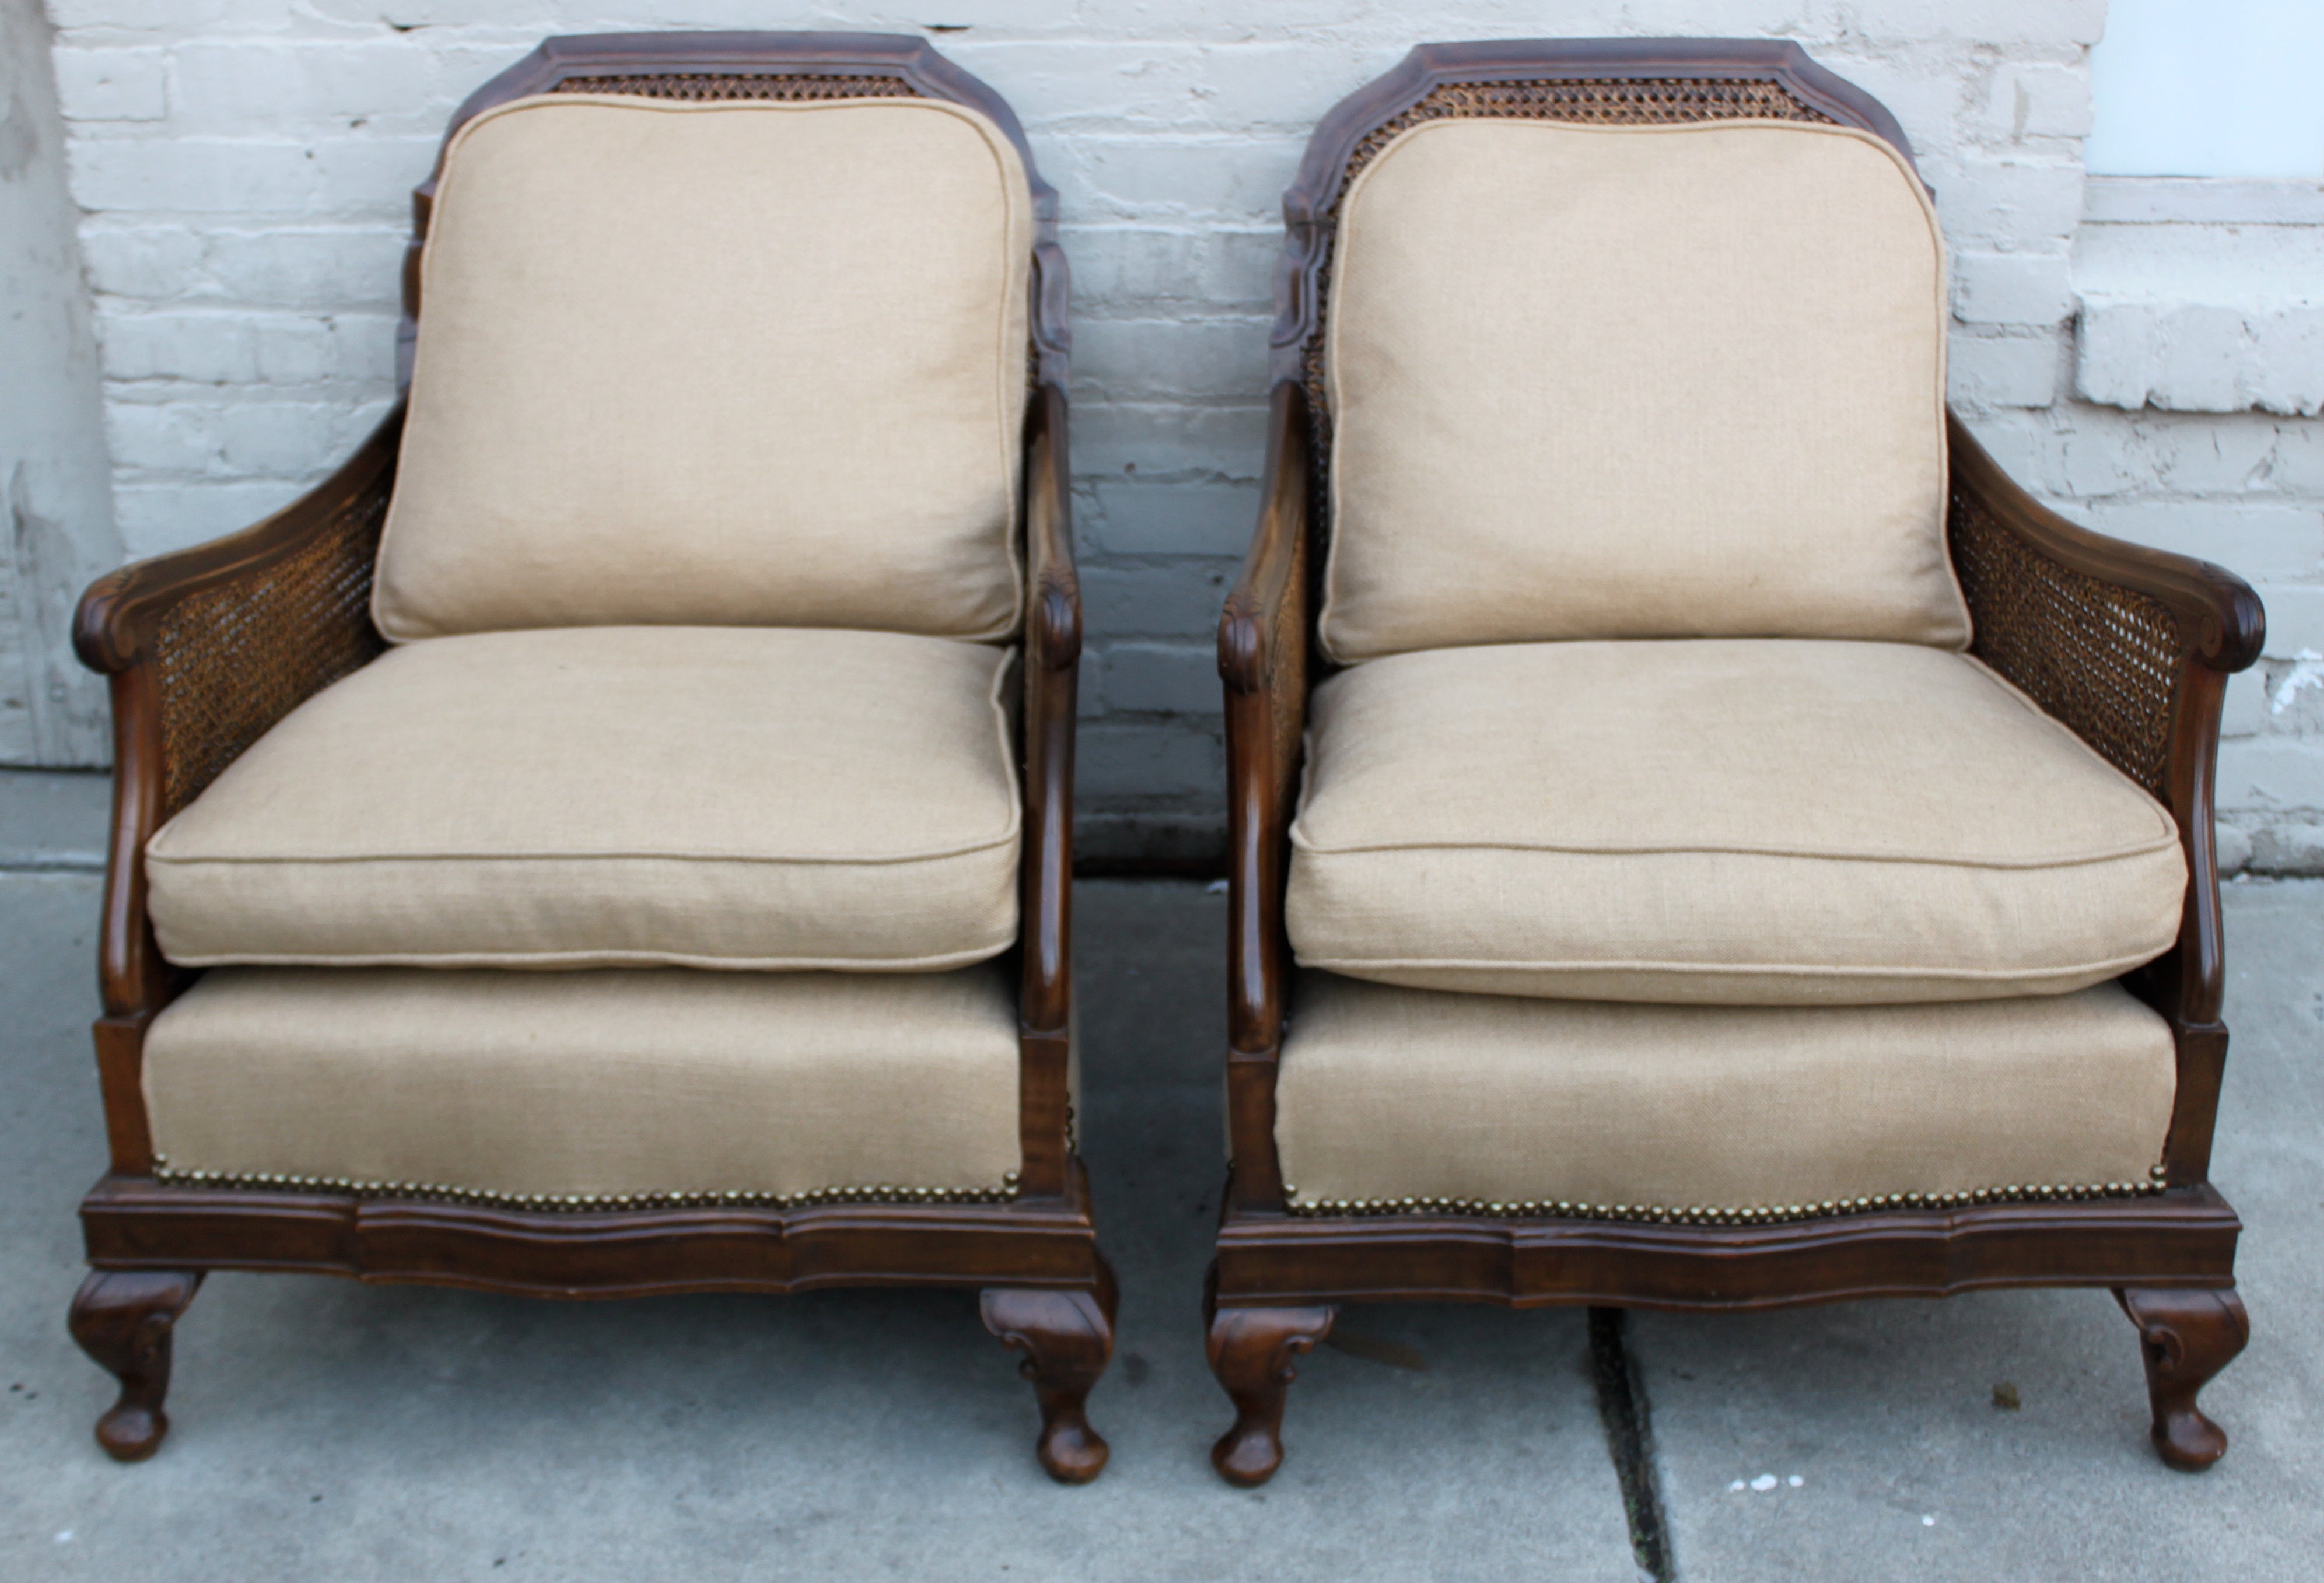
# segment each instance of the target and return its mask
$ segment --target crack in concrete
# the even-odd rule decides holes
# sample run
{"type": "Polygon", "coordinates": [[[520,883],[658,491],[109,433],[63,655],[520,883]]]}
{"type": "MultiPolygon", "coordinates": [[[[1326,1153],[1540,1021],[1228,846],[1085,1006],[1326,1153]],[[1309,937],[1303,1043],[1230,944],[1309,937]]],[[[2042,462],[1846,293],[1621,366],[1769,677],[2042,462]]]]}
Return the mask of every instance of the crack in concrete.
{"type": "Polygon", "coordinates": [[[1591,1307],[1588,1318],[1590,1357],[1600,1416],[1622,1496],[1633,1552],[1642,1578],[1655,1583],[1674,1583],[1678,1576],[1661,1498],[1648,1400],[1625,1342],[1626,1313],[1618,1308],[1591,1307]]]}

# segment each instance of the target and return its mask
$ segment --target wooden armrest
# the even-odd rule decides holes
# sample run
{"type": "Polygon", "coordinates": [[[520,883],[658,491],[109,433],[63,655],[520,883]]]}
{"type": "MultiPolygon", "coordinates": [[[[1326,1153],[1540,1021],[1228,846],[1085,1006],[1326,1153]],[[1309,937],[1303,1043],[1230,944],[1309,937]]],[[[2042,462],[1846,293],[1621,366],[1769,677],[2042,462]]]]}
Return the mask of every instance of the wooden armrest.
{"type": "Polygon", "coordinates": [[[1308,703],[1308,404],[1301,383],[1286,380],[1273,388],[1261,512],[1240,577],[1225,603],[1218,633],[1219,668],[1225,686],[1230,805],[1229,1122],[1233,1168],[1230,1196],[1242,1212],[1281,1212],[1285,1197],[1274,1138],[1276,1065],[1287,1017],[1291,958],[1283,917],[1288,819],[1298,776],[1308,703]]]}
{"type": "MultiPolygon", "coordinates": [[[[100,949],[100,983],[107,1021],[139,1026],[164,1005],[178,981],[155,948],[145,916],[143,852],[151,835],[293,707],[375,657],[384,646],[367,609],[378,539],[390,496],[402,418],[400,405],[346,464],[306,496],[253,527],[209,543],[124,567],[97,580],[84,596],[76,618],[75,646],[85,665],[111,678],[115,750],[115,801],[100,949]]],[[[108,1116],[114,1127],[116,1169],[143,1169],[142,1099],[108,1080],[108,1116]]]]}
{"type": "Polygon", "coordinates": [[[2144,972],[2143,992],[2175,1023],[2190,1027],[2216,1023],[2222,984],[2213,821],[2213,777],[2224,679],[2257,660],[2264,640],[2264,612],[2256,594],[2236,575],[2208,562],[2114,539],[2069,522],[2035,502],[2002,471],[1956,417],[1949,417],[1951,457],[1949,547],[1973,621],[1972,651],[2169,808],[2180,828],[2190,875],[2179,947],[2144,972]]]}
{"type": "Polygon", "coordinates": [[[1072,548],[1066,398],[1058,384],[1043,382],[1028,415],[1025,466],[1028,603],[1026,639],[1024,752],[1027,860],[1023,867],[1024,955],[1020,1015],[1028,1030],[1063,1035],[1069,1017],[1073,782],[1078,659],[1083,638],[1080,598],[1072,548]]]}
{"type": "Polygon", "coordinates": [[[1226,689],[1226,731],[1230,786],[1230,1041],[1233,1052],[1269,1055],[1280,1043],[1289,957],[1282,928],[1283,849],[1298,772],[1307,701],[1308,416],[1305,390],[1288,380],[1273,388],[1262,510],[1240,577],[1226,602],[1218,633],[1219,668],[1226,689]]]}

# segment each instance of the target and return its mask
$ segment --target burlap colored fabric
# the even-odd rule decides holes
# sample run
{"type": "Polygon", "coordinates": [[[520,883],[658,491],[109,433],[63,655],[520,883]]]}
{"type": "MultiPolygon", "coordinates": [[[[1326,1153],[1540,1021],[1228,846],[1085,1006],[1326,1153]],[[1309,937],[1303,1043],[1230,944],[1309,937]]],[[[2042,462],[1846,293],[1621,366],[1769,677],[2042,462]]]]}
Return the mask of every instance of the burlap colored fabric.
{"type": "Polygon", "coordinates": [[[1394,656],[1342,672],[1316,689],[1286,909],[1300,962],[1385,983],[1585,999],[1737,1004],[1886,1003],[2063,993],[2116,976],[2168,950],[2178,933],[2186,875],[2174,822],[2161,805],[1975,659],[1922,645],[1780,640],[1491,645],[1394,656]]]}
{"type": "Polygon", "coordinates": [[[1446,645],[1599,638],[1789,637],[1903,640],[1960,649],[1969,628],[1943,543],[1946,289],[1942,239],[1920,181],[1885,141],[1855,130],[1795,122],[1744,121],[1623,127],[1475,118],[1426,122],[1402,133],[1358,176],[1341,206],[1324,362],[1332,419],[1332,540],[1319,630],[1327,654],[1344,662],[1446,645]]]}
{"type": "Polygon", "coordinates": [[[1425,1196],[1491,1202],[1671,1209],[1785,1208],[1885,1194],[1942,1194],[2012,1187],[2144,1185],[2160,1158],[2176,1090],[2172,1039],[2162,1017],[2113,984],[2061,996],[1946,1005],[1849,1008],[1747,1008],[1611,1005],[1403,989],[1313,973],[1303,976],[1277,1083],[1276,1132],[1283,1170],[1300,1203],[1425,1196]]]}
{"type": "Polygon", "coordinates": [[[1009,731],[1012,651],[993,646],[875,631],[608,626],[483,634],[404,644],[308,701],[259,741],[148,843],[150,908],[164,954],[180,963],[558,967],[635,963],[890,971],[941,970],[996,955],[1017,936],[1019,802],[1009,731]]]}
{"type": "Polygon", "coordinates": [[[938,100],[714,103],[554,94],[500,106],[464,125],[448,150],[426,245],[410,410],[374,599],[378,626],[392,640],[503,629],[624,623],[845,626],[987,640],[1013,632],[1021,610],[1013,523],[1027,368],[1032,210],[1022,162],[1008,139],[975,111],[938,100]]]}
{"type": "Polygon", "coordinates": [[[553,973],[248,968],[217,969],[161,1014],[146,1037],[143,1080],[154,1144],[172,1174],[290,1175],[505,1195],[662,1192],[794,1194],[822,1188],[918,1187],[997,1192],[1019,1163],[1019,1054],[1014,1001],[1005,974],[985,965],[945,974],[712,973],[636,969],[553,973]]]}

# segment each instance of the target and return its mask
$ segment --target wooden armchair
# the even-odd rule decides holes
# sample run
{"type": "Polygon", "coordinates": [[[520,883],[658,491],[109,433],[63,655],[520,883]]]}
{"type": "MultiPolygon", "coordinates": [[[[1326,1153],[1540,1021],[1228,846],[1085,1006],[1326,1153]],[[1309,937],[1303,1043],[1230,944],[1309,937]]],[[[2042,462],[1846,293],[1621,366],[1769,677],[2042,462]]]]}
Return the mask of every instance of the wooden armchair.
{"type": "Polygon", "coordinates": [[[74,1336],[123,1385],[97,1436],[116,1459],[149,1456],[162,1438],[172,1329],[208,1269],[292,1270],[570,1298],[894,1284],[981,1288],[983,1319],[1038,1390],[1043,1465],[1061,1481],[1093,1478],[1108,1455],[1082,1406],[1110,1356],[1114,1301],[1072,1134],[1068,907],[1079,601],[1067,523],[1065,271],[1055,207],[1007,105],[917,39],[848,34],[691,34],[553,38],[465,103],[417,202],[404,288],[405,402],[327,483],[254,529],[103,578],[80,609],[79,652],[112,681],[118,759],[96,1041],[113,1160],[81,1207],[91,1273],[71,1306],[74,1336]]]}
{"type": "Polygon", "coordinates": [[[1416,1300],[1718,1310],[2033,1284],[2111,1287],[2139,1331],[2163,1459],[2196,1469],[2226,1447],[2195,1397],[2248,1337],[2232,1273],[2239,1221],[2207,1176],[2226,1039],[2211,786],[2223,682],[2259,655],[2264,617],[2249,588],[2218,566],[2108,539],[2058,519],[2010,482],[1943,406],[1943,246],[1902,133],[1884,108],[1784,42],[1549,41],[1425,46],[1331,113],[1287,194],[1264,508],[1222,624],[1232,835],[1229,1085],[1231,1170],[1210,1293],[1209,1358],[1239,1413],[1213,1461],[1238,1484],[1270,1477],[1293,1365],[1349,1302],[1416,1300]]]}

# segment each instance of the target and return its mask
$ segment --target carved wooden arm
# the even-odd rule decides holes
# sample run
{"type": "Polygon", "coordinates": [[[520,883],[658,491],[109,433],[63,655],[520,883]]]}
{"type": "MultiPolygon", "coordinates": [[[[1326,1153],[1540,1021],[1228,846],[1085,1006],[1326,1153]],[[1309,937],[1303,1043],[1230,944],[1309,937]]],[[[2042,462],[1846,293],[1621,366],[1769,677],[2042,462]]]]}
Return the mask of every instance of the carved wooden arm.
{"type": "Polygon", "coordinates": [[[1038,386],[1028,414],[1025,461],[1028,599],[1024,675],[1024,856],[1021,868],[1022,953],[1020,1026],[1027,1054],[1022,1065],[1023,1155],[1019,1191],[1028,1196],[1050,1196],[1063,1191],[1068,1136],[1067,1064],[1070,1055],[1072,807],[1078,666],[1082,637],[1080,596],[1072,548],[1066,399],[1061,385],[1046,380],[1038,386]]]}
{"type": "Polygon", "coordinates": [[[2198,559],[2116,540],[2069,522],[2031,499],[1951,418],[1950,550],[1975,623],[1971,652],[2006,677],[2169,808],[2180,827],[2190,874],[2179,947],[2148,971],[2148,998],[2182,1026],[2216,1022],[2221,989],[2212,780],[2225,677],[2255,663],[2264,639],[2264,613],[2255,594],[2231,572],[2198,559]]]}
{"type": "Polygon", "coordinates": [[[367,608],[378,538],[391,491],[402,418],[399,404],[346,465],[291,505],[246,529],[191,548],[132,565],[101,577],[84,595],[76,621],[75,646],[85,665],[111,677],[115,751],[115,800],[100,962],[106,1008],[112,1016],[158,1010],[165,976],[144,924],[143,854],[146,839],[292,708],[376,656],[384,648],[367,608]]]}
{"type": "Polygon", "coordinates": [[[1233,1196],[1239,1209],[1280,1210],[1283,1195],[1273,1137],[1275,1067],[1285,1025],[1291,958],[1283,922],[1286,832],[1299,771],[1308,691],[1308,410],[1302,385],[1284,380],[1272,393],[1263,501],[1258,528],[1240,579],[1226,603],[1218,635],[1219,667],[1225,686],[1230,793],[1230,875],[1229,1101],[1234,1162],[1233,1196]]]}

